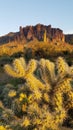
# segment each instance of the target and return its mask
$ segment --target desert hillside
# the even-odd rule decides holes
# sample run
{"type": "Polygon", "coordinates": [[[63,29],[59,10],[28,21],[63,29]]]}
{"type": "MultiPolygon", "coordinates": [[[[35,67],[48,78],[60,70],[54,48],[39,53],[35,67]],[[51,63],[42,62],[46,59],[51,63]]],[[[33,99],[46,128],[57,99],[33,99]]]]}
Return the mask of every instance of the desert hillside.
{"type": "Polygon", "coordinates": [[[66,41],[65,42],[66,38],[61,29],[57,28],[52,28],[51,25],[45,26],[47,25],[36,24],[38,25],[34,26],[20,27],[19,32],[13,33],[12,32],[2,37],[0,37],[0,130],[72,130],[73,128],[73,45],[66,41]]]}

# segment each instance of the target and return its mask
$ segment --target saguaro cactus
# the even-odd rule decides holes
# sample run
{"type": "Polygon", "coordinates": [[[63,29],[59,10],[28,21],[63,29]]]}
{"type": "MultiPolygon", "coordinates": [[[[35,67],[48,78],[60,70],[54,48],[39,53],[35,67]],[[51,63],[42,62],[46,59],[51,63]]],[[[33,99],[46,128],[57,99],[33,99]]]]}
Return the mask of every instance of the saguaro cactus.
{"type": "Polygon", "coordinates": [[[46,30],[45,29],[44,36],[44,42],[47,42],[46,30]]]}

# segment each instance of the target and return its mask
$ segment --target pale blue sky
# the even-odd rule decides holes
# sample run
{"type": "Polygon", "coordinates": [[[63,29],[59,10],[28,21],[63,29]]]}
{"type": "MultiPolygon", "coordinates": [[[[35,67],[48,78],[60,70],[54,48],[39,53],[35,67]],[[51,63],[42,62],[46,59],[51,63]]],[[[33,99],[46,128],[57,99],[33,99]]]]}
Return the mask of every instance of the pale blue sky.
{"type": "Polygon", "coordinates": [[[51,27],[60,28],[62,29],[64,33],[73,33],[73,0],[0,0],[0,36],[3,35],[4,35],[10,32],[14,32],[19,31],[19,26],[34,25],[38,24],[39,23],[47,25],[51,24],[53,26],[51,27]]]}

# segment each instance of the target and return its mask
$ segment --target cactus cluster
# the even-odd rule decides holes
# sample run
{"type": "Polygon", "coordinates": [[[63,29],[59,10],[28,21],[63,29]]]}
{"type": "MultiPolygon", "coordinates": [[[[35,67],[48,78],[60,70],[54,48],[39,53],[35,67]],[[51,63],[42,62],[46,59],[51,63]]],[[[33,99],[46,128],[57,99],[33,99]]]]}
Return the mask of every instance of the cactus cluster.
{"type": "Polygon", "coordinates": [[[5,130],[18,130],[18,128],[24,130],[59,130],[59,128],[63,123],[66,118],[67,118],[68,114],[68,110],[73,108],[73,92],[72,83],[71,83],[73,80],[73,66],[69,66],[64,59],[65,58],[60,57],[55,61],[57,62],[52,62],[49,60],[44,59],[40,59],[39,61],[32,59],[31,59],[28,64],[22,56],[21,58],[17,59],[14,60],[12,65],[7,64],[7,65],[4,66],[5,71],[11,76],[15,77],[16,78],[21,78],[25,79],[25,81],[24,85],[20,86],[17,88],[13,86],[7,86],[5,87],[3,92],[5,97],[3,99],[3,103],[1,100],[0,107],[0,108],[2,112],[0,119],[0,123],[1,123],[5,130]],[[6,91],[6,95],[5,93],[6,91]]]}

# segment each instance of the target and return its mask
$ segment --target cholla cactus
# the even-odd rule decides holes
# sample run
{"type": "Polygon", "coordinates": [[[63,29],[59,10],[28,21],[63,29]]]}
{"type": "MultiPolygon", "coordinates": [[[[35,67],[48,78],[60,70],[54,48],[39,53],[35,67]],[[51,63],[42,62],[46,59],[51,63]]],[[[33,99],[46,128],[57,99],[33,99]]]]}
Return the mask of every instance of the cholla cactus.
{"type": "Polygon", "coordinates": [[[61,57],[59,57],[56,62],[56,67],[58,71],[57,70],[59,78],[63,78],[65,76],[69,73],[69,67],[65,60],[61,57]]]}
{"type": "Polygon", "coordinates": [[[62,125],[63,121],[66,119],[67,115],[67,111],[71,108],[73,108],[73,90],[72,86],[71,81],[73,81],[73,66],[69,67],[65,60],[61,57],[59,57],[56,61],[56,65],[55,63],[50,61],[51,60],[42,59],[39,61],[37,61],[33,59],[27,64],[23,58],[15,59],[12,66],[10,65],[5,65],[4,70],[10,75],[14,77],[21,78],[25,79],[26,81],[25,85],[17,90],[17,94],[13,89],[9,91],[8,89],[8,96],[11,98],[9,99],[13,98],[12,103],[11,109],[15,115],[14,118],[15,124],[14,124],[13,120],[10,125],[11,129],[13,125],[17,126],[16,125],[20,124],[20,129],[24,129],[37,130],[57,130],[59,129],[59,125],[62,125]],[[38,79],[35,73],[34,75],[35,70],[36,72],[39,67],[41,77],[39,78],[38,76],[38,79]],[[16,118],[19,121],[17,122],[16,123],[16,118]]]}
{"type": "Polygon", "coordinates": [[[44,87],[44,84],[37,79],[34,75],[33,73],[36,69],[37,65],[36,60],[32,59],[27,66],[26,63],[24,59],[22,58],[18,58],[20,59],[15,59],[13,63],[13,66],[7,65],[9,64],[5,65],[4,69],[5,67],[6,72],[10,75],[14,77],[26,79],[26,80],[30,87],[31,86],[34,90],[36,87],[39,88],[37,87],[42,88],[44,87]]]}

